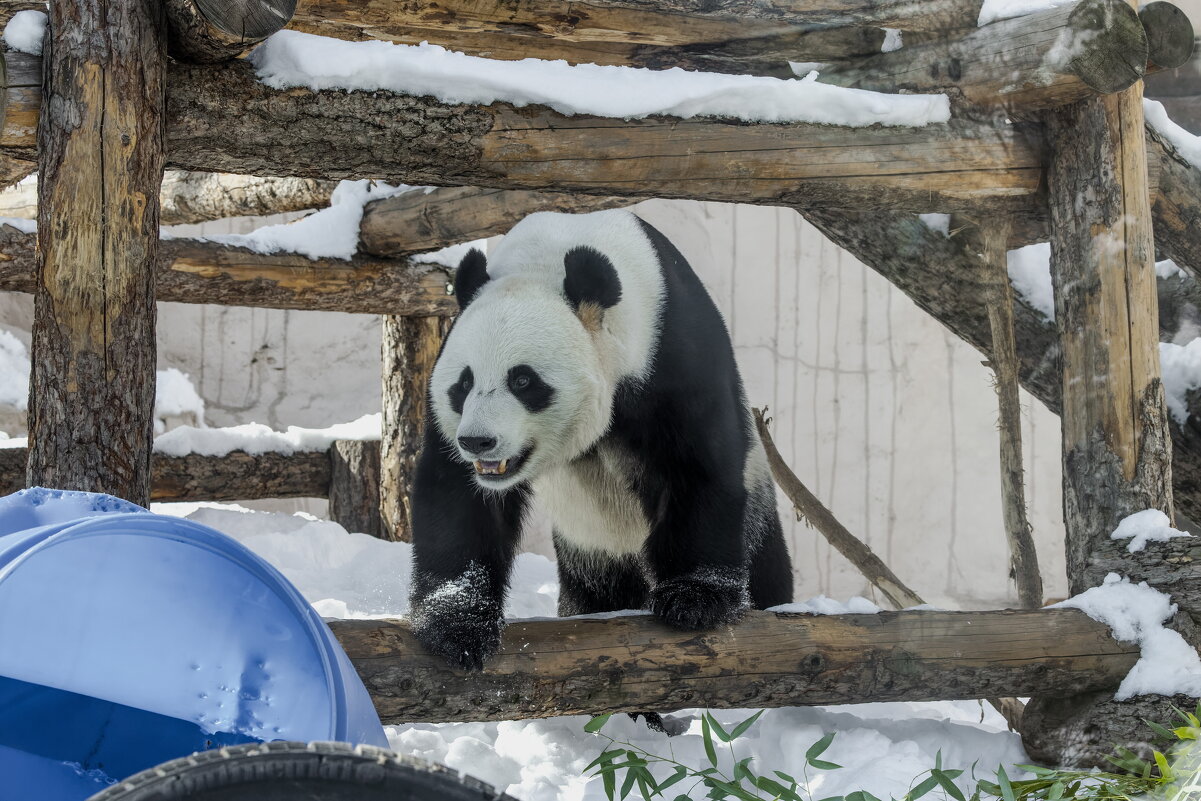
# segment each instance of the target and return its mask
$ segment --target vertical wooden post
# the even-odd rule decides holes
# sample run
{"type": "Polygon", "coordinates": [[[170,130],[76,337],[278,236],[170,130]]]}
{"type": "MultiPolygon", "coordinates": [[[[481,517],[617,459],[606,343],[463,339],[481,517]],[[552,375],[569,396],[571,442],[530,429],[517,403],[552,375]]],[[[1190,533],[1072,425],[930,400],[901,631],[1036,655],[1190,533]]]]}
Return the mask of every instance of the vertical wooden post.
{"type": "Polygon", "coordinates": [[[330,446],[331,474],[329,497],[329,519],[342,525],[347,531],[365,533],[377,537],[384,537],[384,529],[381,517],[380,442],[359,440],[337,440],[330,446]]]}
{"type": "Polygon", "coordinates": [[[383,327],[382,363],[383,389],[383,424],[380,461],[380,505],[384,539],[411,542],[411,523],[410,494],[416,462],[421,446],[429,380],[444,338],[450,328],[451,317],[417,317],[385,316],[383,327]]]}
{"type": "MultiPolygon", "coordinates": [[[[1093,565],[1094,556],[1103,550],[1119,520],[1134,512],[1154,507],[1172,515],[1171,445],[1159,367],[1158,311],[1142,105],[1142,83],[1123,92],[1079,103],[1046,114],[1050,149],[1048,177],[1052,233],[1052,273],[1063,362],[1063,474],[1068,576],[1073,595],[1104,579],[1093,565]]],[[[1144,696],[1129,704],[1117,704],[1108,693],[1070,698],[1036,698],[1028,705],[1023,725],[1024,746],[1033,757],[1067,765],[1101,764],[1115,744],[1138,748],[1150,738],[1139,719],[1150,714],[1144,696]]]]}
{"type": "Polygon", "coordinates": [[[142,504],[149,503],[152,415],[155,387],[155,302],[153,276],[158,243],[159,193],[164,161],[164,32],[161,4],[152,0],[81,0],[49,4],[50,26],[44,57],[44,102],[39,123],[39,250],[41,261],[35,305],[30,416],[29,484],[108,492],[142,504]]]}

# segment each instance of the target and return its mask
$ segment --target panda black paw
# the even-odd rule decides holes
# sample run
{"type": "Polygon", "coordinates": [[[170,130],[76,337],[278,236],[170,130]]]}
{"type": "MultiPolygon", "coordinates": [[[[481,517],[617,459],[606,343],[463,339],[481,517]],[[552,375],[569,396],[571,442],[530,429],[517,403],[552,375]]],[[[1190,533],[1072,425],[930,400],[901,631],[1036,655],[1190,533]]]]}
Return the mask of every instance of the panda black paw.
{"type": "Polygon", "coordinates": [[[446,660],[451,666],[467,670],[481,670],[486,662],[499,650],[503,622],[500,618],[476,621],[442,620],[427,615],[420,625],[414,627],[414,634],[428,651],[446,660]]]}
{"type": "Polygon", "coordinates": [[[652,612],[672,627],[691,630],[712,628],[721,625],[737,622],[750,606],[746,581],[741,575],[700,577],[688,576],[672,579],[659,583],[652,592],[650,606],[652,612]]]}

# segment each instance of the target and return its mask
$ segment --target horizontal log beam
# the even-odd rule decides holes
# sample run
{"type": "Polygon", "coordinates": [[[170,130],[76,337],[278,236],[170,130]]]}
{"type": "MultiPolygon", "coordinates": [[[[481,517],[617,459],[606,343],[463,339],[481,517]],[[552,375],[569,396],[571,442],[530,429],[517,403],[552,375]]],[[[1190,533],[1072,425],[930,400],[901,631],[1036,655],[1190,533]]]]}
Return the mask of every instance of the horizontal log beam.
{"type": "MultiPolygon", "coordinates": [[[[302,255],[286,253],[268,255],[206,241],[175,239],[160,242],[156,281],[156,297],[160,301],[290,309],[415,316],[449,316],[458,311],[454,298],[448,294],[448,270],[438,265],[398,260],[365,258],[312,260],[302,255]]],[[[0,291],[34,292],[36,271],[35,236],[0,225],[0,291]]]]}
{"type": "MultiPolygon", "coordinates": [[[[1083,0],[1077,3],[972,29],[965,33],[834,66],[820,73],[820,82],[884,92],[946,92],[954,98],[983,106],[1000,105],[1017,109],[1037,109],[1064,105],[1093,95],[1117,92],[1135,83],[1144,74],[1148,60],[1148,40],[1135,8],[1122,0],[1083,0]]],[[[1191,45],[1192,31],[1188,27],[1187,40],[1191,45]]]]}
{"type": "Polygon", "coordinates": [[[406,620],[332,620],[328,622],[364,682],[385,725],[421,721],[483,721],[627,711],[817,705],[882,701],[919,701],[1082,692],[1116,687],[1138,658],[1138,647],[1113,641],[1106,627],[1075,610],[984,612],[885,612],[875,615],[816,616],[752,611],[737,625],[707,632],[675,631],[646,616],[511,621],[505,630],[500,652],[481,672],[464,672],[427,653],[412,634],[406,620]]]}
{"type": "MultiPolygon", "coordinates": [[[[180,457],[153,454],[151,460],[151,500],[157,502],[254,500],[260,499],[304,497],[327,497],[332,476],[330,458],[327,451],[251,455],[238,450],[224,456],[216,457],[193,454],[180,457]]],[[[0,497],[26,487],[25,472],[27,448],[0,448],[0,497]]]]}

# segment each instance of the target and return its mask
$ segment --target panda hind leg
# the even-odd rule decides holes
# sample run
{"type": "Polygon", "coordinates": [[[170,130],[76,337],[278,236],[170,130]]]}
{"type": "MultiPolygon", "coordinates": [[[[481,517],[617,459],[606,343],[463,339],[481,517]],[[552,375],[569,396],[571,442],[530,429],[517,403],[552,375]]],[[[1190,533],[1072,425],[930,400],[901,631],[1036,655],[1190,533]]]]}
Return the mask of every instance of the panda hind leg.
{"type": "Polygon", "coordinates": [[[636,556],[610,557],[602,554],[583,552],[570,544],[556,532],[553,537],[556,553],[560,586],[558,610],[560,616],[601,613],[629,609],[645,608],[649,587],[639,560],[636,556]]]}

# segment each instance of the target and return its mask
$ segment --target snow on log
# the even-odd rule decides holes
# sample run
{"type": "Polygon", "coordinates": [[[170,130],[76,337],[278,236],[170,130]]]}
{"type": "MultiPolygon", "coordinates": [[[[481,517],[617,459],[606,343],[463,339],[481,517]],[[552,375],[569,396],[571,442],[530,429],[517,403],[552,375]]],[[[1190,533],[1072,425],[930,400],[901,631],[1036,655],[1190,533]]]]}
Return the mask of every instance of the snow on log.
{"type": "Polygon", "coordinates": [[[168,24],[168,45],[171,55],[177,60],[197,63],[218,62],[236,58],[262,40],[285,27],[295,10],[296,0],[164,0],[163,4],[168,24]]]}
{"type": "Polygon", "coordinates": [[[918,611],[828,616],[750,611],[739,624],[705,632],[672,630],[646,615],[511,621],[505,630],[500,654],[479,673],[453,669],[421,648],[405,620],[327,620],[364,682],[385,725],[421,721],[476,721],[696,707],[749,708],[891,701],[921,701],[1078,692],[1115,688],[1138,658],[1137,646],[1112,640],[1106,627],[1076,610],[957,612],[918,611]]]}
{"type": "Polygon", "coordinates": [[[943,92],[975,104],[1027,109],[1059,106],[1096,94],[1109,94],[1126,88],[1142,78],[1148,59],[1147,37],[1135,9],[1123,0],[1083,0],[1077,3],[998,22],[949,38],[907,46],[898,50],[831,67],[819,75],[822,82],[883,92],[943,92]]]}
{"type": "MultiPolygon", "coordinates": [[[[298,309],[420,316],[446,316],[455,314],[458,306],[448,292],[448,271],[439,265],[401,260],[358,258],[346,261],[335,259],[312,259],[292,253],[262,254],[245,249],[199,240],[177,239],[161,241],[156,265],[157,299],[163,301],[288,309],[298,309]]],[[[34,235],[21,233],[10,227],[0,225],[0,291],[32,292],[36,273],[34,235]]]]}
{"type": "MultiPolygon", "coordinates": [[[[336,182],[296,178],[282,178],[179,171],[167,171],[164,176],[160,197],[160,221],[163,225],[192,224],[239,216],[262,216],[320,208],[328,205],[336,182]]],[[[36,218],[37,184],[36,178],[0,192],[0,217],[31,219],[36,218]]]]}
{"type": "Polygon", "coordinates": [[[1161,69],[1174,69],[1188,62],[1194,50],[1194,29],[1187,15],[1178,7],[1171,3],[1157,0],[1139,8],[1138,15],[1144,27],[1148,43],[1148,64],[1150,68],[1161,69]]]}

